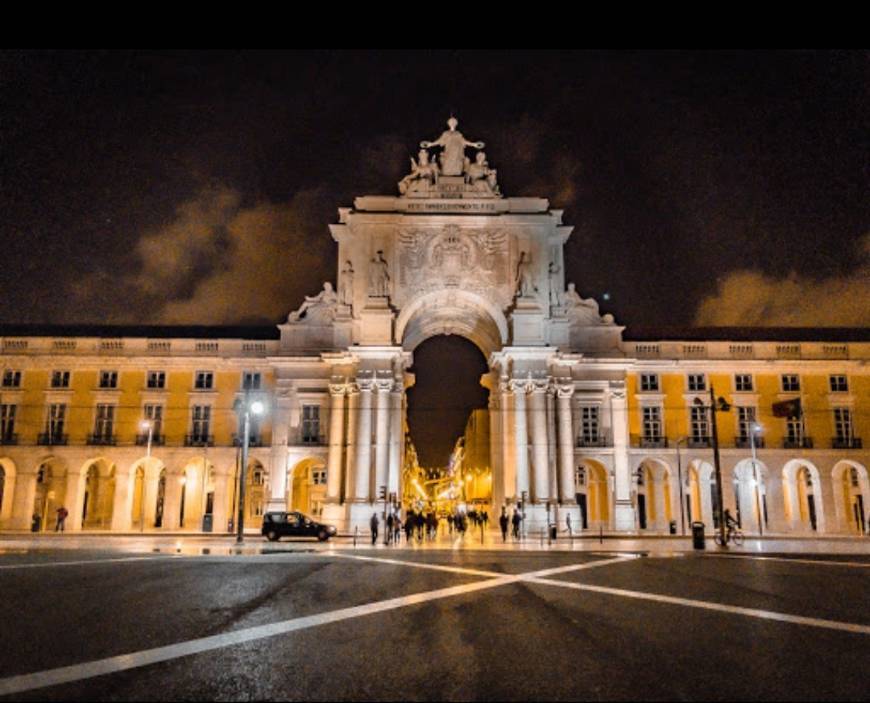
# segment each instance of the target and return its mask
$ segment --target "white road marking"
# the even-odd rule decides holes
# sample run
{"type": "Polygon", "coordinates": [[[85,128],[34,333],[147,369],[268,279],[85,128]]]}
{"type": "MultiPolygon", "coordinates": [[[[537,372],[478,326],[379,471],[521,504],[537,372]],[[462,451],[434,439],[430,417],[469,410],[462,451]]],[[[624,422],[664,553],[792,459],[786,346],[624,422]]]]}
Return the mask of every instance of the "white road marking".
{"type": "MultiPolygon", "coordinates": [[[[605,564],[601,562],[575,564],[512,575],[495,574],[495,578],[410,595],[367,604],[245,629],[74,665],[0,679],[0,696],[11,695],[41,688],[74,682],[192,655],[309,628],[474,592],[540,577],[573,571],[605,564]]],[[[608,562],[623,561],[623,557],[608,562]]],[[[414,562],[402,562],[416,566],[414,562]]]]}
{"type": "Polygon", "coordinates": [[[843,566],[853,568],[870,568],[870,562],[858,562],[827,560],[781,557],[762,556],[747,554],[706,554],[705,558],[715,558],[772,561],[792,563],[833,566],[843,566]]]}
{"type": "Polygon", "coordinates": [[[677,605],[788,623],[860,634],[870,635],[870,626],[845,622],[822,619],[730,605],[637,591],[533,577],[525,580],[539,584],[612,595],[622,597],[677,605]]]}
{"type": "Polygon", "coordinates": [[[129,557],[72,561],[54,562],[45,562],[18,564],[10,564],[0,565],[0,569],[42,568],[68,566],[99,564],[156,560],[171,560],[177,558],[164,556],[156,557],[146,556],[140,557],[129,557]]]}

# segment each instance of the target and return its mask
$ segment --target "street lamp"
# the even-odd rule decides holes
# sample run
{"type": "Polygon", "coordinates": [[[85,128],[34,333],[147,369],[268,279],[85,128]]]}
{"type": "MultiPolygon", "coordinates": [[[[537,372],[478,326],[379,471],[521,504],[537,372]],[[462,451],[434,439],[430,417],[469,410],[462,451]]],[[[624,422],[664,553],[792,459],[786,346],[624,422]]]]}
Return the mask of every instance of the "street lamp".
{"type": "Polygon", "coordinates": [[[721,397],[715,398],[713,386],[710,384],[710,405],[706,407],[699,397],[693,401],[696,406],[708,408],[711,422],[711,433],[714,456],[714,461],[717,501],[717,509],[720,537],[720,542],[723,547],[727,546],[725,531],[723,497],[717,423],[716,418],[716,411],[728,412],[731,406],[721,397]]]}
{"type": "Polygon", "coordinates": [[[140,429],[147,432],[146,466],[143,469],[143,476],[142,489],[140,499],[140,532],[144,533],[145,509],[145,503],[146,473],[150,465],[151,451],[153,435],[153,422],[147,419],[140,421],[140,429]]]}
{"type": "Polygon", "coordinates": [[[265,404],[258,400],[250,401],[248,392],[246,391],[244,400],[235,400],[234,409],[237,413],[241,413],[244,420],[238,492],[239,499],[236,543],[243,543],[245,487],[247,462],[250,433],[250,415],[262,415],[265,411],[265,404]]]}
{"type": "Polygon", "coordinates": [[[752,422],[749,429],[751,451],[752,453],[753,479],[755,483],[759,536],[763,536],[763,518],[762,511],[761,488],[758,472],[756,457],[756,449],[755,436],[756,432],[761,432],[763,428],[759,423],[752,422]]]}
{"type": "Polygon", "coordinates": [[[680,511],[681,523],[681,533],[684,537],[686,534],[686,530],[684,510],[684,488],[681,469],[681,463],[680,444],[687,442],[688,437],[681,437],[676,440],[676,449],[678,474],[679,492],[680,511]]]}

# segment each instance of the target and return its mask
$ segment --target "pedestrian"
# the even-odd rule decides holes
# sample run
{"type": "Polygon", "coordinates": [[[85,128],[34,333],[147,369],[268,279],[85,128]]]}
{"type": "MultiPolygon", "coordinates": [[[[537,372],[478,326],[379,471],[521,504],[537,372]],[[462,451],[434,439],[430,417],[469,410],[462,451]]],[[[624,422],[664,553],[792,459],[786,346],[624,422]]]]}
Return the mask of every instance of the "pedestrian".
{"type": "Polygon", "coordinates": [[[520,525],[520,517],[518,509],[514,509],[511,519],[512,529],[512,535],[515,539],[519,539],[520,533],[519,529],[520,525]]]}
{"type": "Polygon", "coordinates": [[[416,517],[416,513],[411,509],[406,517],[404,528],[405,527],[406,543],[410,544],[413,536],[413,531],[415,524],[416,517]]]}
{"type": "Polygon", "coordinates": [[[376,544],[378,535],[379,521],[377,513],[373,513],[372,517],[370,521],[371,537],[373,546],[376,544]]]}
{"type": "Polygon", "coordinates": [[[509,520],[506,510],[502,507],[502,512],[499,518],[499,523],[502,535],[503,542],[506,542],[509,520]]]}
{"type": "Polygon", "coordinates": [[[570,513],[566,513],[566,529],[569,535],[569,536],[573,536],[572,527],[571,517],[570,513]]]}
{"type": "Polygon", "coordinates": [[[394,519],[392,512],[386,516],[385,539],[387,544],[391,543],[393,535],[394,519]]]}
{"type": "Polygon", "coordinates": [[[452,513],[447,514],[447,520],[449,533],[451,536],[453,532],[454,522],[454,517],[452,513]]]}
{"type": "Polygon", "coordinates": [[[57,517],[55,531],[65,531],[65,520],[68,515],[68,511],[64,506],[60,506],[56,511],[57,517]]]}
{"type": "Polygon", "coordinates": [[[402,529],[402,522],[400,516],[396,515],[394,520],[394,524],[393,529],[394,530],[393,539],[397,545],[400,544],[402,529]]]}

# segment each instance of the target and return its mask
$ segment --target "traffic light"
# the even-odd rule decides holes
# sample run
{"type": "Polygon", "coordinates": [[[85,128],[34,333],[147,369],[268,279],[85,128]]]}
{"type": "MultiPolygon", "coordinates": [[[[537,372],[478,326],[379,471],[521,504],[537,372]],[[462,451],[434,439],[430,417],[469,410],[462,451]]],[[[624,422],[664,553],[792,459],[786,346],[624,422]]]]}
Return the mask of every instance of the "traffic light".
{"type": "Polygon", "coordinates": [[[378,500],[386,500],[386,492],[387,490],[385,485],[381,485],[379,488],[378,496],[378,500]]]}

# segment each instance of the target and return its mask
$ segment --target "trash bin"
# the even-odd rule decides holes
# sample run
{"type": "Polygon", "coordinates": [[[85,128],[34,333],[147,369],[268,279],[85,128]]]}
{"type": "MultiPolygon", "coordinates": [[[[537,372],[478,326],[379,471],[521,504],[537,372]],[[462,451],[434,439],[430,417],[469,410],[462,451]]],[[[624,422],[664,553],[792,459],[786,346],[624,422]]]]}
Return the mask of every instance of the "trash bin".
{"type": "Polygon", "coordinates": [[[676,535],[677,533],[677,524],[675,520],[671,520],[669,524],[669,534],[672,535],[676,535]]]}
{"type": "Polygon", "coordinates": [[[701,550],[705,549],[705,533],[704,535],[705,523],[696,521],[692,523],[692,532],[693,548],[697,550],[701,550]]]}
{"type": "Polygon", "coordinates": [[[41,527],[41,516],[35,513],[32,518],[31,531],[34,532],[39,532],[41,527]]]}
{"type": "Polygon", "coordinates": [[[213,515],[209,513],[203,514],[202,527],[202,532],[213,532],[213,515]]]}
{"type": "Polygon", "coordinates": [[[549,529],[550,531],[550,536],[551,540],[556,540],[557,538],[557,529],[556,525],[551,525],[549,529]]]}

